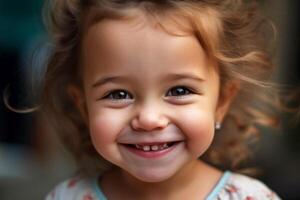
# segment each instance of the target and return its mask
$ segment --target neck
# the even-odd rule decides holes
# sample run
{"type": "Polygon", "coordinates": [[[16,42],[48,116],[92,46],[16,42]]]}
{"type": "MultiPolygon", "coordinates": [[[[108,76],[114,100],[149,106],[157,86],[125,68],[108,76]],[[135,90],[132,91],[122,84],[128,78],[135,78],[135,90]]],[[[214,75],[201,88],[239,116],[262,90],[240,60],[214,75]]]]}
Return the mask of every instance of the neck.
{"type": "Polygon", "coordinates": [[[130,175],[126,172],[122,171],[122,174],[124,178],[124,182],[129,186],[133,188],[137,191],[141,191],[143,194],[143,196],[149,194],[165,195],[170,196],[172,192],[177,190],[178,192],[178,188],[184,189],[182,188],[183,185],[188,188],[188,184],[194,179],[194,174],[190,173],[193,172],[197,172],[196,168],[198,168],[198,162],[191,162],[182,169],[181,170],[181,171],[170,178],[161,182],[143,182],[130,175]],[[180,185],[181,187],[177,187],[180,185]],[[164,194],[159,194],[162,193],[164,194]]]}
{"type": "Polygon", "coordinates": [[[119,188],[117,188],[118,191],[122,191],[126,193],[130,196],[130,191],[132,191],[134,196],[144,197],[144,199],[174,199],[173,197],[181,196],[186,198],[186,194],[197,194],[197,197],[205,197],[221,176],[221,172],[208,165],[201,161],[196,160],[191,162],[185,166],[176,174],[170,178],[164,181],[152,183],[140,181],[126,172],[119,169],[111,173],[115,175],[111,175],[109,179],[112,181],[115,180],[115,183],[111,185],[118,185],[119,188]]]}

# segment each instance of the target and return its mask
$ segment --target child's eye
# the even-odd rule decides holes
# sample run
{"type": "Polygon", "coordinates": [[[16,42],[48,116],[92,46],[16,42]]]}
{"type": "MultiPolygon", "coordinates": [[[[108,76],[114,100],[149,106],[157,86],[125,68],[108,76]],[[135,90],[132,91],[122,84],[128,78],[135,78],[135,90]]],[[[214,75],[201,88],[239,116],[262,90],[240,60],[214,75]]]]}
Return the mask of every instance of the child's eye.
{"type": "Polygon", "coordinates": [[[106,99],[118,100],[127,99],[131,99],[133,98],[132,95],[130,95],[127,91],[123,90],[115,90],[110,92],[103,98],[106,99]]]}
{"type": "Polygon", "coordinates": [[[168,91],[166,96],[182,96],[186,95],[193,94],[193,92],[191,90],[184,86],[177,86],[172,88],[168,91]]]}

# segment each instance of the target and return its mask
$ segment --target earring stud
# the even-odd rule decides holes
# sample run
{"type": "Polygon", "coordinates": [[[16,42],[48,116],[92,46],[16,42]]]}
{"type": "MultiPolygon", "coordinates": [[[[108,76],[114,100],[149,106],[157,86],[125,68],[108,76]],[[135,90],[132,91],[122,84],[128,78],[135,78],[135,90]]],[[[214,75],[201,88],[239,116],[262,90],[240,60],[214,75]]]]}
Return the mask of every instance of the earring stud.
{"type": "Polygon", "coordinates": [[[215,130],[220,130],[222,126],[220,122],[215,122],[215,130]]]}

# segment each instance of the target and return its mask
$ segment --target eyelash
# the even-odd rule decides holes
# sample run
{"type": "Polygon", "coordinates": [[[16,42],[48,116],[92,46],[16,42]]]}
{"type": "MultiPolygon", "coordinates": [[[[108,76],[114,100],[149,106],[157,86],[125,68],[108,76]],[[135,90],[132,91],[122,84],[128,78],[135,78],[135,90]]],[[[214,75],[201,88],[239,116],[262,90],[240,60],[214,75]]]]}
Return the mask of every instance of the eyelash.
{"type": "MultiPolygon", "coordinates": [[[[105,97],[102,98],[105,99],[110,99],[118,101],[119,100],[123,100],[123,98],[113,98],[113,95],[116,94],[125,93],[126,97],[129,96],[131,100],[133,98],[132,95],[130,95],[128,91],[119,89],[118,90],[114,90],[109,92],[105,97]]],[[[129,98],[124,98],[127,99],[129,98]]]]}
{"type": "MultiPolygon", "coordinates": [[[[180,98],[180,97],[188,95],[195,94],[195,92],[194,92],[189,88],[185,86],[176,86],[174,87],[173,87],[169,90],[168,90],[167,94],[168,94],[173,90],[176,89],[182,89],[184,90],[184,94],[174,95],[176,98],[180,98]]],[[[168,96],[169,96],[169,95],[166,95],[168,96]]]]}
{"type": "MultiPolygon", "coordinates": [[[[133,99],[133,97],[129,92],[125,90],[118,89],[116,90],[111,91],[102,99],[111,99],[117,101],[121,100],[128,99],[127,97],[129,97],[129,99],[133,99]],[[121,91],[126,98],[114,98],[114,94],[118,94],[117,95],[121,94],[121,91]]],[[[174,97],[179,98],[183,97],[181,96],[185,96],[196,93],[192,91],[192,90],[185,86],[175,86],[168,90],[166,97],[167,96],[172,96],[172,91],[172,90],[177,89],[181,89],[181,92],[184,91],[184,94],[174,95],[174,97]],[[171,95],[169,95],[170,93],[171,95]]]]}

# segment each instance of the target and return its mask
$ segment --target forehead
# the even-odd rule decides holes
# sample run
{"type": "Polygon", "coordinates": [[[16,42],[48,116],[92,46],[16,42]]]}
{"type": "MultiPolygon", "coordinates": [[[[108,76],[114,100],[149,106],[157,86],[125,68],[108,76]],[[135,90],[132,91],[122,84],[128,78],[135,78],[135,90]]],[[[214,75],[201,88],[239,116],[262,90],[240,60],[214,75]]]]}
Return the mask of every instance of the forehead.
{"type": "Polygon", "coordinates": [[[192,34],[188,34],[177,25],[171,22],[167,24],[170,20],[168,19],[162,19],[162,22],[168,26],[168,31],[155,20],[150,19],[142,13],[137,11],[130,19],[106,19],[90,24],[85,31],[83,38],[81,53],[82,57],[82,63],[85,77],[91,81],[105,73],[109,73],[126,74],[130,73],[134,75],[142,74],[147,74],[146,78],[151,79],[156,76],[165,75],[172,70],[178,73],[192,72],[204,74],[207,74],[211,66],[208,64],[205,52],[195,36],[192,34]],[[193,68],[184,67],[186,66],[197,66],[193,68]],[[156,70],[160,74],[152,72],[156,70]]]}
{"type": "Polygon", "coordinates": [[[154,17],[139,9],[135,8],[136,9],[128,9],[122,16],[116,17],[101,18],[100,21],[96,11],[91,10],[87,16],[85,22],[85,26],[83,36],[83,45],[92,44],[96,45],[96,40],[99,42],[97,44],[105,48],[107,44],[112,45],[119,45],[121,51],[122,49],[122,44],[131,44],[131,46],[123,46],[128,49],[134,44],[138,45],[138,36],[142,37],[141,40],[145,43],[147,42],[151,43],[153,39],[152,35],[156,35],[158,39],[175,40],[179,38],[189,38],[189,42],[194,43],[202,49],[200,44],[193,33],[191,26],[186,19],[173,18],[173,15],[160,16],[154,17]],[[89,41],[91,40],[95,41],[95,42],[89,41]]]}
{"type": "Polygon", "coordinates": [[[92,25],[101,21],[111,20],[115,20],[126,21],[132,24],[150,24],[153,26],[159,26],[167,32],[171,34],[176,34],[180,35],[193,34],[194,30],[193,26],[190,19],[181,12],[174,9],[165,10],[157,11],[148,11],[144,9],[138,7],[130,8],[124,8],[116,10],[99,10],[95,7],[91,7],[84,12],[84,20],[83,22],[84,30],[88,29],[92,25]]]}
{"type": "Polygon", "coordinates": [[[176,35],[172,35],[163,30],[159,25],[150,23],[140,17],[133,21],[111,20],[105,20],[90,26],[85,35],[83,41],[83,57],[91,59],[91,51],[97,52],[97,57],[106,58],[101,62],[103,62],[109,58],[115,62],[121,63],[125,63],[131,60],[137,62],[141,55],[147,61],[153,60],[154,61],[159,60],[162,62],[166,61],[171,62],[174,60],[174,64],[180,60],[176,58],[186,57],[184,60],[205,59],[205,53],[198,41],[193,35],[187,35],[183,36],[179,29],[177,33],[181,34],[181,36],[176,35]],[[189,58],[194,56],[194,59],[189,58]]]}

